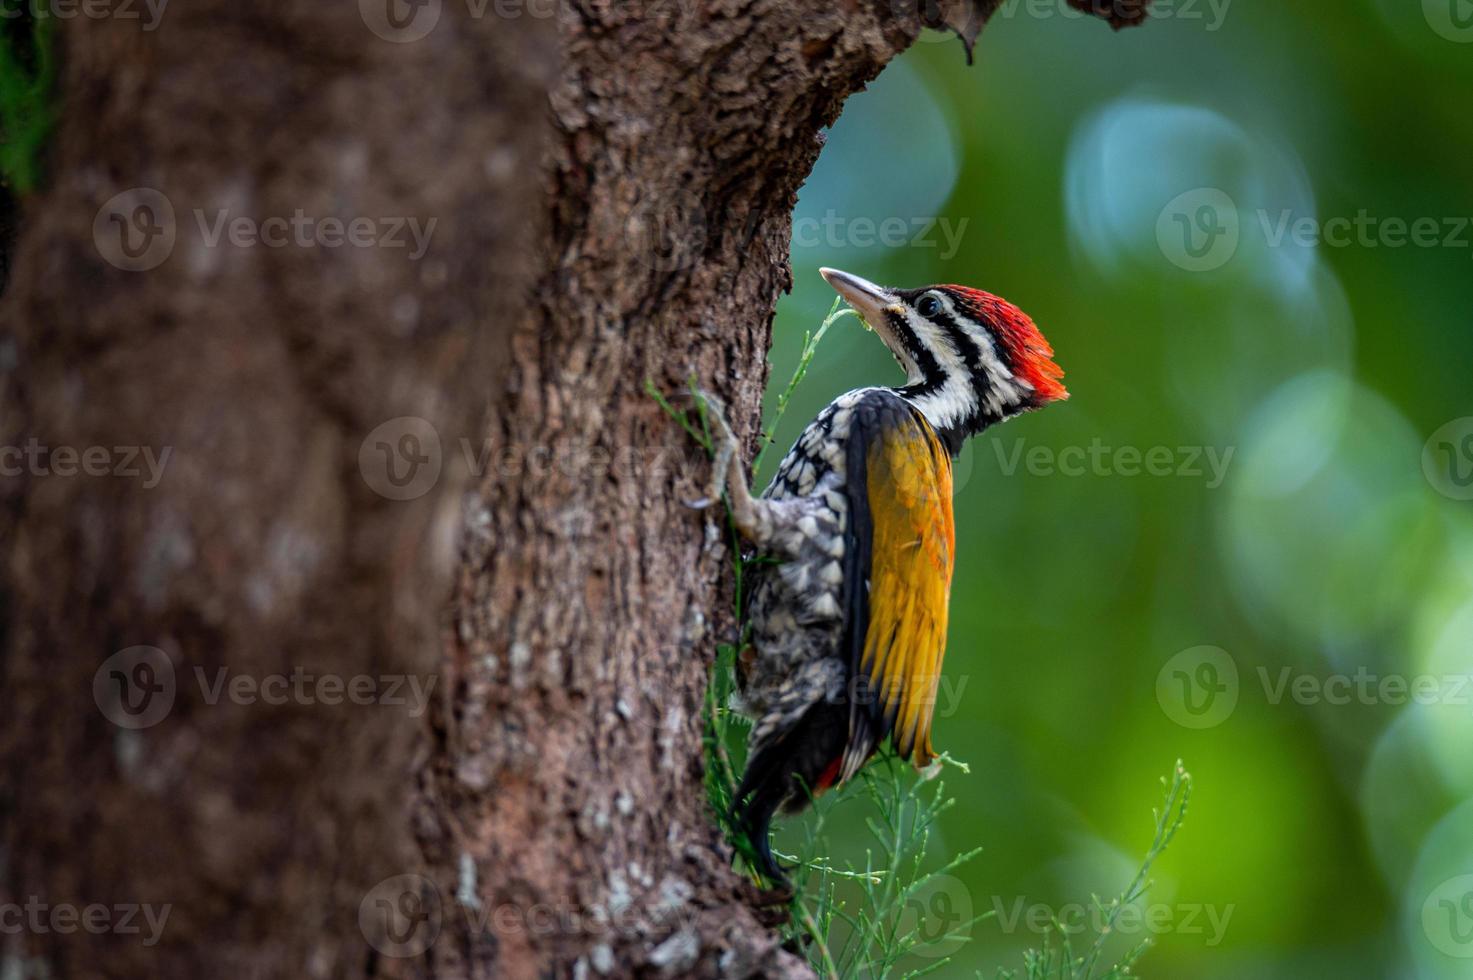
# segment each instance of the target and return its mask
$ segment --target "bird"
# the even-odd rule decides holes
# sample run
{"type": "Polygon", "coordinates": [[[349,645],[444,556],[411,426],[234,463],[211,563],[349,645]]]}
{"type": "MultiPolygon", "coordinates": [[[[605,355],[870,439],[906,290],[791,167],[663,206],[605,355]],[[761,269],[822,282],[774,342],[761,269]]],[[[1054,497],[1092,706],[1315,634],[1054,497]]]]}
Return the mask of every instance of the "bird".
{"type": "Polygon", "coordinates": [[[775,812],[799,813],[814,797],[853,778],[888,738],[896,755],[920,769],[936,760],[930,730],[945,648],[955,545],[952,503],[952,463],[967,439],[1002,421],[1068,397],[1052,348],[1027,314],[992,293],[953,284],[904,289],[884,287],[847,272],[823,267],[821,275],[885,344],[906,375],[902,386],[858,388],[838,396],[806,426],[759,497],[749,487],[735,438],[719,397],[700,389],[712,435],[713,464],[705,496],[691,505],[705,508],[725,497],[732,522],[757,560],[749,566],[733,708],[752,719],[746,765],[732,802],[732,821],[751,843],[758,870],[781,889],[791,885],[771,852],[769,830],[775,812]]]}

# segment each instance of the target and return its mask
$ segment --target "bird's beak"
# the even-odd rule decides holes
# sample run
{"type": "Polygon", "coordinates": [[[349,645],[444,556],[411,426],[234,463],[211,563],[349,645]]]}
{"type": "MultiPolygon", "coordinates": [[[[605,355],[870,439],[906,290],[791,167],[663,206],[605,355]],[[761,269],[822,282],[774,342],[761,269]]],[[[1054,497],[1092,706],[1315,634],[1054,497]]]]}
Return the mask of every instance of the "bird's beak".
{"type": "Polygon", "coordinates": [[[896,293],[855,275],[829,268],[820,268],[821,275],[860,316],[868,328],[875,332],[897,360],[912,383],[922,377],[914,358],[897,332],[890,318],[890,313],[905,318],[905,307],[896,293]]]}
{"type": "Polygon", "coordinates": [[[886,311],[899,306],[897,298],[886,289],[860,277],[833,268],[820,268],[820,273],[848,304],[858,311],[869,326],[878,330],[883,330],[887,328],[886,311]]]}

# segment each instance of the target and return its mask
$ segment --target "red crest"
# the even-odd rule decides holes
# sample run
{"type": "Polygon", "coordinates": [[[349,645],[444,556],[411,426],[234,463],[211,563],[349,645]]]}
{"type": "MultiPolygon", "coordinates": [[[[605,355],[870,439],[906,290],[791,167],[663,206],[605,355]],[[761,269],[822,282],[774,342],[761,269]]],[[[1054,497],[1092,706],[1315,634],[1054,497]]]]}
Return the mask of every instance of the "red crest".
{"type": "Polygon", "coordinates": [[[1068,393],[1061,381],[1064,372],[1053,360],[1053,349],[1028,315],[1007,301],[984,291],[956,285],[942,286],[959,301],[959,305],[975,319],[989,326],[1003,348],[1017,375],[1032,386],[1036,403],[1040,405],[1068,398],[1068,393]]]}

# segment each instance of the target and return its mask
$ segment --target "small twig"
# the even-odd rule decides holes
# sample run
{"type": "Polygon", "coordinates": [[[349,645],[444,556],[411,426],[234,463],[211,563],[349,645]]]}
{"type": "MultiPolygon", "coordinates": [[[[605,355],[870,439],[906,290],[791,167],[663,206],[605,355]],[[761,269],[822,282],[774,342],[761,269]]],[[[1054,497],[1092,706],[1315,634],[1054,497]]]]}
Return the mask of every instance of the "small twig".
{"type": "Polygon", "coordinates": [[[759,448],[751,467],[754,479],[759,471],[761,462],[767,450],[773,443],[776,429],[787,410],[790,399],[805,376],[823,338],[832,325],[845,315],[858,315],[857,311],[847,307],[841,308],[842,299],[836,298],[827,316],[815,332],[805,332],[797,365],[787,387],[779,394],[773,417],[763,431],[759,448]]]}

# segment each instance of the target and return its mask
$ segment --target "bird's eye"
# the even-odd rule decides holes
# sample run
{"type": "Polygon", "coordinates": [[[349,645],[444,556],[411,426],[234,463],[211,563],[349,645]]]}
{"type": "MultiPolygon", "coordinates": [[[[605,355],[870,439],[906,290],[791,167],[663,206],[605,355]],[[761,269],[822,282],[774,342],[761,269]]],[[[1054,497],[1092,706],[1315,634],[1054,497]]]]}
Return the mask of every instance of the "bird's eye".
{"type": "Polygon", "coordinates": [[[941,308],[940,300],[932,294],[927,294],[920,299],[917,305],[918,312],[923,316],[929,318],[934,316],[940,312],[941,308]]]}

